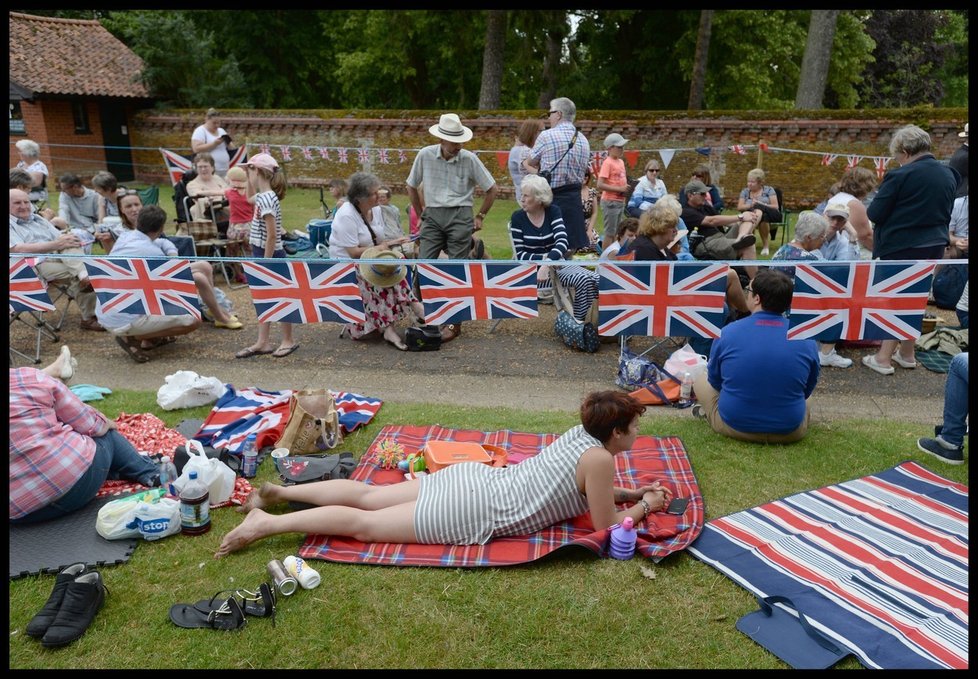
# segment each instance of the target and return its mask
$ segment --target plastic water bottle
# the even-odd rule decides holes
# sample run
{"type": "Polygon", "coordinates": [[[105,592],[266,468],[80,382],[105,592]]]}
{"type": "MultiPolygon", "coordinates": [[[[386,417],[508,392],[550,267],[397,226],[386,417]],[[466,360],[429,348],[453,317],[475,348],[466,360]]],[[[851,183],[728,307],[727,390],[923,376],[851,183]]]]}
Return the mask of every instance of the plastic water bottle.
{"type": "Polygon", "coordinates": [[[171,497],[176,497],[175,490],[172,485],[178,477],[176,468],[169,456],[163,456],[161,460],[160,471],[160,487],[166,491],[166,496],[171,497]]]}
{"type": "Polygon", "coordinates": [[[684,374],[681,382],[679,406],[684,407],[692,406],[692,383],[693,381],[690,372],[686,371],[684,374]]]}
{"type": "Polygon", "coordinates": [[[181,532],[186,535],[198,535],[208,532],[211,526],[209,514],[209,488],[198,479],[197,471],[190,471],[188,482],[184,485],[180,493],[181,532]]]}
{"type": "Polygon", "coordinates": [[[242,454],[242,476],[246,478],[252,478],[256,475],[257,469],[257,460],[258,452],[256,438],[256,433],[249,434],[245,442],[242,454]]]}
{"type": "Polygon", "coordinates": [[[317,587],[321,581],[321,577],[318,572],[309,567],[305,560],[293,555],[289,555],[282,562],[287,572],[295,578],[304,589],[311,589],[317,587]]]}
{"type": "Polygon", "coordinates": [[[634,527],[634,520],[630,517],[625,517],[620,524],[612,528],[610,542],[610,554],[613,558],[621,560],[627,560],[632,558],[635,552],[637,536],[637,531],[634,527]]]}

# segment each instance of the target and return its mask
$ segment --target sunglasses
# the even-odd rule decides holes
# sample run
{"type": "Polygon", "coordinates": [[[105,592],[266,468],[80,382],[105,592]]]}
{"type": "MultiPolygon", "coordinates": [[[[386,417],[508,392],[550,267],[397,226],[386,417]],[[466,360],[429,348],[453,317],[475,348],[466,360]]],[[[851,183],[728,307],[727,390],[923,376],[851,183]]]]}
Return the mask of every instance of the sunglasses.
{"type": "Polygon", "coordinates": [[[658,168],[649,168],[645,171],[648,172],[658,172],[661,170],[658,168]]]}

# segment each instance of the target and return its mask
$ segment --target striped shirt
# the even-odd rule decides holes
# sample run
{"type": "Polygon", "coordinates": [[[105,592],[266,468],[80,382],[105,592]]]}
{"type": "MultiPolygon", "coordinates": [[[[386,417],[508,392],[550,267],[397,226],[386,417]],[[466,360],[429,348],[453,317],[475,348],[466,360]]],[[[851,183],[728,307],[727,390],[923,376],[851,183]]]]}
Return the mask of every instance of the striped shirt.
{"type": "Polygon", "coordinates": [[[103,433],[107,420],[101,413],[84,403],[61,382],[34,368],[9,369],[10,408],[9,413],[9,519],[18,519],[50,504],[67,493],[91,465],[96,447],[93,437],[103,433]]]}
{"type": "Polygon", "coordinates": [[[418,152],[406,181],[407,185],[415,189],[423,183],[424,203],[426,207],[472,207],[475,185],[486,191],[495,186],[495,180],[478,157],[474,153],[462,148],[455,157],[447,161],[442,157],[440,144],[424,147],[418,152]]]}
{"type": "Polygon", "coordinates": [[[568,240],[560,209],[554,203],[546,208],[543,223],[539,228],[531,223],[525,211],[517,210],[512,214],[509,226],[513,243],[515,258],[519,260],[563,260],[568,248],[568,240]]]}
{"type": "Polygon", "coordinates": [[[577,465],[582,454],[591,447],[601,447],[601,443],[578,425],[553,442],[537,455],[516,464],[499,468],[473,462],[456,464],[421,478],[414,518],[414,527],[418,541],[423,544],[484,544],[494,537],[529,534],[588,511],[587,498],[579,490],[576,479],[577,465]]]}
{"type": "Polygon", "coordinates": [[[255,194],[255,203],[249,238],[249,244],[260,248],[265,248],[268,236],[264,217],[269,214],[273,214],[276,227],[275,250],[281,249],[282,236],[285,234],[282,225],[281,206],[278,198],[274,191],[267,191],[255,194]]]}
{"type": "Polygon", "coordinates": [[[541,132],[528,156],[530,159],[539,160],[539,170],[552,171],[551,186],[555,189],[567,185],[581,184],[590,161],[590,145],[583,133],[578,133],[574,147],[568,151],[568,146],[575,133],[576,129],[572,123],[563,121],[552,128],[541,132]],[[567,156],[561,158],[567,150],[567,156]]]}

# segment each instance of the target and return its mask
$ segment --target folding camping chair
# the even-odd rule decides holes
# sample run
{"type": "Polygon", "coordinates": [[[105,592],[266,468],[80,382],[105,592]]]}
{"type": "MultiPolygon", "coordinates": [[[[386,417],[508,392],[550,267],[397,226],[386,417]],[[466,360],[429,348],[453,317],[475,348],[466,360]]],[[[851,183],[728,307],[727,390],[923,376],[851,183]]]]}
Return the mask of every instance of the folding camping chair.
{"type": "Polygon", "coordinates": [[[13,327],[17,322],[31,329],[34,336],[34,352],[33,357],[14,348],[12,341],[9,347],[9,354],[10,364],[13,365],[13,356],[17,355],[35,365],[41,363],[41,345],[43,337],[49,339],[54,343],[60,342],[60,338],[55,329],[44,317],[43,312],[33,310],[13,311],[9,317],[9,327],[13,327]]]}
{"type": "Polygon", "coordinates": [[[228,263],[224,260],[229,242],[226,238],[221,238],[218,231],[217,208],[213,202],[209,205],[211,219],[207,221],[192,221],[190,210],[193,199],[187,194],[183,198],[183,213],[188,221],[178,225],[178,235],[192,237],[193,245],[193,252],[198,256],[216,258],[214,264],[220,269],[229,288],[236,289],[247,285],[242,283],[236,283],[230,272],[228,263]]]}

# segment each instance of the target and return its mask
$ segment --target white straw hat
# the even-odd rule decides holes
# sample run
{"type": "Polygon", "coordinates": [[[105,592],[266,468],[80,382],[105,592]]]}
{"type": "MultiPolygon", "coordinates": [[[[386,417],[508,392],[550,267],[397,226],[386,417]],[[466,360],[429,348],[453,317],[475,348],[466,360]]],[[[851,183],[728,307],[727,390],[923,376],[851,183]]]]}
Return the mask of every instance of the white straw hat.
{"type": "MultiPolygon", "coordinates": [[[[364,262],[359,265],[359,271],[362,278],[376,287],[384,288],[394,286],[406,277],[407,268],[403,263],[391,264],[385,264],[364,262]]],[[[382,246],[374,246],[365,250],[361,255],[361,259],[365,260],[372,259],[404,259],[403,255],[390,250],[382,246]]]]}
{"type": "Polygon", "coordinates": [[[462,143],[466,142],[472,139],[473,133],[471,129],[462,125],[458,115],[453,113],[441,115],[438,124],[430,127],[429,131],[432,135],[441,139],[453,142],[462,143]]]}

